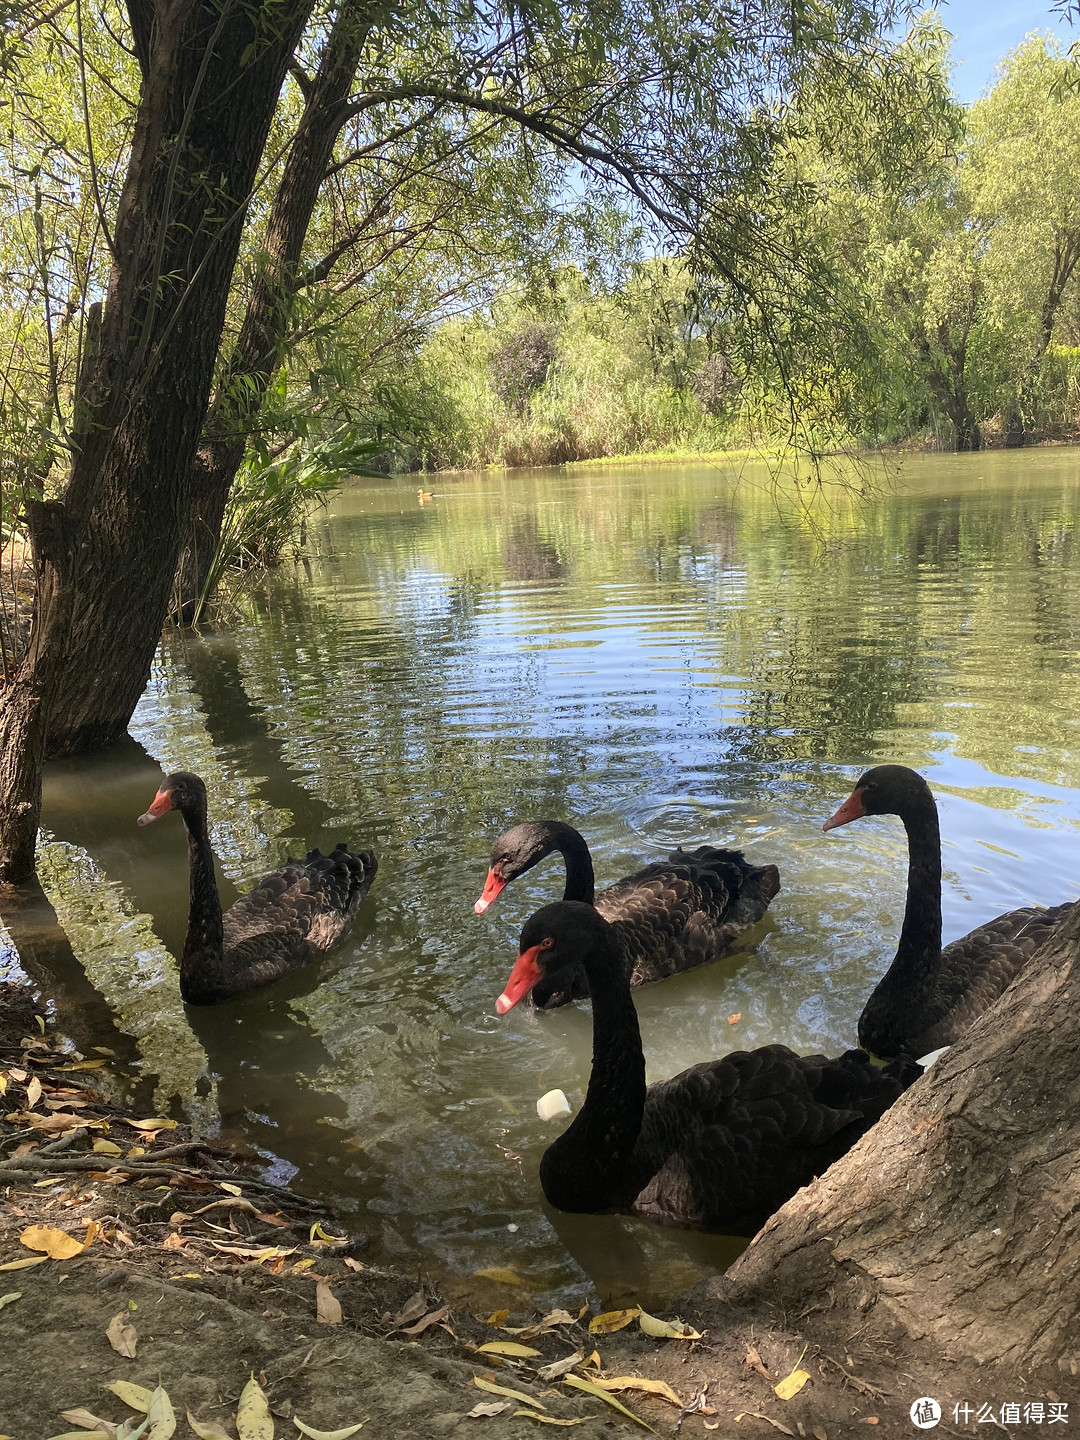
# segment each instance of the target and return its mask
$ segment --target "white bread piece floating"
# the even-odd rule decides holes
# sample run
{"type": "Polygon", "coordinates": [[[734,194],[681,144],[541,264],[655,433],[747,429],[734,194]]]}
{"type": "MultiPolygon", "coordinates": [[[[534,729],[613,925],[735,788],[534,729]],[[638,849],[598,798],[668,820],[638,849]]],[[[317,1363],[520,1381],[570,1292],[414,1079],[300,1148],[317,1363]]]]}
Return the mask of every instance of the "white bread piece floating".
{"type": "Polygon", "coordinates": [[[919,1058],[916,1062],[925,1070],[935,1063],[951,1046],[947,1045],[930,1052],[919,1058]]]}
{"type": "Polygon", "coordinates": [[[553,1089],[544,1094],[536,1103],[537,1114],[541,1120],[547,1121],[568,1116],[572,1113],[570,1104],[564,1092],[560,1089],[553,1089]]]}

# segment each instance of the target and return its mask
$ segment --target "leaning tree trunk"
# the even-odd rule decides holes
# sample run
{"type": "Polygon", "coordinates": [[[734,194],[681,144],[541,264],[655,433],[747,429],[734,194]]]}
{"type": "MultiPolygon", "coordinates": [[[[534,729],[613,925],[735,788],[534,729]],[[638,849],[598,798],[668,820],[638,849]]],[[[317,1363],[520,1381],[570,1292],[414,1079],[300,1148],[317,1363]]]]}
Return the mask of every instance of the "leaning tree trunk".
{"type": "Polygon", "coordinates": [[[337,137],[350,113],[348,98],[375,7],[356,0],[341,6],[311,89],[270,210],[262,259],[233,354],[223,372],[194,461],[189,508],[177,575],[177,591],[180,615],[187,622],[195,621],[217,546],[229,492],[244,455],[248,435],[280,359],[281,347],[291,315],[297,276],[308,227],[337,137]]]}
{"type": "Polygon", "coordinates": [[[234,0],[131,0],[130,15],[143,77],[129,163],[113,229],[114,263],[104,310],[92,314],[76,403],[73,464],[62,501],[32,506],[29,515],[38,582],[31,642],[7,695],[0,728],[0,881],[17,881],[32,873],[42,756],[108,743],[123,733],[146,682],[169,602],[187,504],[191,464],[206,408],[243,218],[286,69],[314,0],[284,0],[272,7],[235,6],[234,0]]]}
{"type": "Polygon", "coordinates": [[[733,1299],[767,1298],[790,1311],[818,1311],[810,1326],[847,1336],[859,1331],[886,1344],[900,1332],[944,1361],[954,1360],[1076,1375],[1080,1369],[1080,1087],[1080,903],[1007,992],[844,1158],[778,1212],[728,1273],[725,1290],[733,1299]]]}

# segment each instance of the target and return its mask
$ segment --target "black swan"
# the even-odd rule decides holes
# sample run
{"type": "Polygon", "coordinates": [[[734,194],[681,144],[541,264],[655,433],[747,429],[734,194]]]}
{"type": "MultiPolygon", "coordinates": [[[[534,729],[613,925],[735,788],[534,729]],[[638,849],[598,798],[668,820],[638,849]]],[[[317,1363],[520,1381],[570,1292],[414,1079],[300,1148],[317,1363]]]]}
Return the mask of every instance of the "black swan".
{"type": "Polygon", "coordinates": [[[179,810],[187,828],[190,863],[190,903],[188,928],[180,968],[180,993],[187,1004],[211,1004],[269,983],[321,956],[344,938],[378,868],[372,852],[351,853],[340,843],[328,857],[313,849],[303,861],[288,859],[284,867],[265,877],[223,915],[215,879],[213,855],[208,838],[206,788],[201,778],[189,772],[177,772],[165,778],[147,812],[137,818],[140,825],[149,824],[171,810],[179,810]]]}
{"type": "Polygon", "coordinates": [[[901,817],[908,836],[909,862],[905,915],[895,958],[867,1002],[858,1023],[858,1042],[874,1055],[887,1059],[900,1055],[916,1057],[954,1043],[1009,985],[1022,967],[1072,909],[1072,902],[1047,909],[1025,907],[1002,915],[941,948],[941,854],[937,808],[927,782],[913,770],[899,765],[883,765],[864,772],[848,799],[822,827],[828,831],[867,815],[892,814],[901,817]]]}
{"type": "Polygon", "coordinates": [[[559,901],[532,915],[521,932],[519,956],[495,1009],[505,1015],[542,977],[570,964],[583,964],[593,996],[593,1059],[588,1091],[578,1116],[545,1153],[540,1164],[540,1183],[551,1205],[570,1212],[629,1212],[672,1225],[746,1235],[754,1233],[786,1200],[848,1150],[921,1072],[916,1064],[898,1061],[886,1071],[877,1070],[863,1051],[850,1051],[837,1059],[801,1057],[778,1044],[696,1065],[667,1081],[646,1087],[644,1059],[635,1007],[614,929],[591,905],[559,901]]]}
{"type": "MultiPolygon", "coordinates": [[[[776,865],[751,866],[739,851],[703,846],[691,852],[676,850],[666,860],[649,865],[596,895],[592,860],[586,841],[576,829],[557,821],[521,823],[506,832],[493,844],[485,886],[473,909],[481,914],[506,886],[555,850],[563,855],[567,872],[563,899],[592,905],[615,929],[632,985],[646,984],[711,960],[728,950],[738,936],[761,918],[780,886],[776,865]]],[[[532,998],[536,1008],[549,1009],[589,994],[583,971],[578,965],[557,979],[539,984],[532,998]]]]}

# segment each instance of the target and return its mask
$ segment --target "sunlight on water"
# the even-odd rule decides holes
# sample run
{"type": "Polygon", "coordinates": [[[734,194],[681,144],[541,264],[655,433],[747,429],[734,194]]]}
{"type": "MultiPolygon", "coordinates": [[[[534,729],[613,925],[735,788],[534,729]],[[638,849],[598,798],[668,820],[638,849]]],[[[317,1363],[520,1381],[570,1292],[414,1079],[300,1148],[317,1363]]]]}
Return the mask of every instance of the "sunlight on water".
{"type": "Polygon", "coordinates": [[[1023,902],[1055,903],[1078,894],[1074,861],[1080,819],[1080,554],[1075,545],[1077,452],[919,458],[862,502],[839,489],[803,493],[796,506],[763,475],[708,466],[444,476],[423,508],[410,481],[358,482],[311,522],[309,557],[257,583],[229,631],[166,640],[126,747],[49,770],[44,821],[53,837],[44,878],[76,955],[162,1098],[177,1091],[188,1113],[256,1146],[284,1177],[330,1196],[372,1234],[376,1256],[464,1278],[486,1266],[512,1266],[528,1290],[567,1296],[595,1284],[606,1297],[666,1296],[732,1256],[733,1243],[606,1217],[571,1218],[545,1213],[535,1171],[554,1129],[537,1120],[535,1098],[558,1085],[580,1104],[590,1061],[588,1011],[493,1014],[525,917],[562,890],[557,858],[520,880],[482,917],[473,914],[492,838],[520,818],[563,817],[587,834],[602,885],[681,844],[730,843],[780,867],[783,887],[768,916],[735,955],[637,993],[651,1079],[726,1050],[774,1042],[836,1053],[854,1042],[857,1013],[894,948],[904,901],[905,847],[900,822],[881,817],[825,837],[820,828],[864,767],[887,759],[918,766],[933,784],[943,816],[946,939],[1023,902]],[[186,851],[179,817],[136,829],[161,774],[156,763],[206,777],[225,904],[288,855],[343,838],[377,850],[381,869],[349,939],[317,969],[243,1001],[185,1014],[174,987],[186,916],[186,851]]]}

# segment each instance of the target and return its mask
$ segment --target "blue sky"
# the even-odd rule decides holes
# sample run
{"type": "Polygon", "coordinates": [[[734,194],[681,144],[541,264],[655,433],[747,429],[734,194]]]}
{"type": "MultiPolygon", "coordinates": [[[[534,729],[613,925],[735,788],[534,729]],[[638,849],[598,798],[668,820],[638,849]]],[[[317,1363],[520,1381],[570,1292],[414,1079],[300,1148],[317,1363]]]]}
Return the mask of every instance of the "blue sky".
{"type": "Polygon", "coordinates": [[[1058,14],[1050,12],[1048,0],[952,0],[939,6],[944,25],[954,35],[953,56],[954,64],[953,81],[955,93],[964,102],[972,102],[992,80],[997,63],[1033,29],[1050,30],[1070,42],[1078,37],[1076,28],[1066,24],[1058,14]]]}

